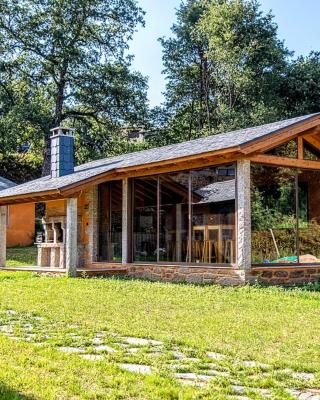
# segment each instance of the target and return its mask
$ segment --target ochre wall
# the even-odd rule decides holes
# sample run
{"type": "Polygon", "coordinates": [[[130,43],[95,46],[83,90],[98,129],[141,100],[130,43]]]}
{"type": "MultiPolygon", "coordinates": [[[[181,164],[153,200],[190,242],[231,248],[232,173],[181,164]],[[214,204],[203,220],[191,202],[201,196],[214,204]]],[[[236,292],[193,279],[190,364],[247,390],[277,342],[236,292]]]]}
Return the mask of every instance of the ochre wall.
{"type": "Polygon", "coordinates": [[[20,204],[18,205],[13,205],[9,206],[9,223],[7,229],[7,247],[25,246],[29,246],[33,244],[34,240],[35,230],[35,204],[20,204]]]}

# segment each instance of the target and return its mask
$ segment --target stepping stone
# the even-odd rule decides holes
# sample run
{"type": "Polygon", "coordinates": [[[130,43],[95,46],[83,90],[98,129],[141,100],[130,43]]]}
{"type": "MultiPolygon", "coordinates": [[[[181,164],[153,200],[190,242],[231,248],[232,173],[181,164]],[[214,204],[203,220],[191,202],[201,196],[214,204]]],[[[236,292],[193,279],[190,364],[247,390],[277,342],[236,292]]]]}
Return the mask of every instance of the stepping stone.
{"type": "Polygon", "coordinates": [[[208,352],[206,353],[208,357],[213,359],[220,360],[226,359],[226,356],[223,354],[215,352],[208,352]]]}
{"type": "Polygon", "coordinates": [[[124,337],[123,339],[129,344],[142,346],[151,345],[162,345],[162,342],[154,340],[141,338],[129,337],[124,337]]]}
{"type": "Polygon", "coordinates": [[[246,390],[247,389],[243,386],[239,385],[232,385],[232,388],[235,393],[239,394],[243,394],[246,390]]]}
{"type": "Polygon", "coordinates": [[[306,381],[313,380],[315,378],[315,374],[311,373],[299,372],[293,372],[292,374],[293,378],[300,379],[306,381]]]}
{"type": "Polygon", "coordinates": [[[178,381],[182,384],[187,385],[200,387],[204,387],[206,386],[206,382],[203,382],[191,380],[182,379],[178,379],[178,381]]]}
{"type": "Polygon", "coordinates": [[[99,351],[105,351],[109,353],[114,353],[115,351],[116,350],[107,345],[99,345],[94,347],[95,351],[101,352],[99,351]]]}
{"type": "Polygon", "coordinates": [[[11,325],[4,325],[0,326],[0,331],[4,333],[12,333],[13,331],[13,326],[11,325]]]}
{"type": "Polygon", "coordinates": [[[103,342],[103,340],[101,338],[97,337],[96,337],[92,339],[92,343],[95,344],[102,344],[103,342]]]}
{"type": "Polygon", "coordinates": [[[14,310],[6,310],[6,314],[11,315],[15,315],[18,313],[14,310]]]}
{"type": "Polygon", "coordinates": [[[82,358],[86,360],[93,361],[100,361],[104,359],[105,358],[101,355],[93,354],[85,354],[81,355],[82,358]]]}
{"type": "Polygon", "coordinates": [[[119,367],[130,372],[145,374],[150,374],[152,371],[150,366],[137,364],[119,364],[119,367]]]}
{"type": "Polygon", "coordinates": [[[58,350],[62,352],[69,353],[84,353],[85,351],[85,349],[84,348],[72,347],[58,347],[58,350]]]}
{"type": "Polygon", "coordinates": [[[212,376],[202,374],[188,373],[175,373],[174,376],[178,379],[182,380],[195,381],[200,381],[207,382],[211,380],[212,378],[212,376]]]}
{"type": "Polygon", "coordinates": [[[206,371],[202,371],[209,375],[216,376],[226,377],[230,376],[230,373],[225,371],[213,370],[204,370],[206,371]]]}
{"type": "Polygon", "coordinates": [[[262,363],[255,361],[243,361],[243,365],[248,368],[260,368],[265,369],[270,368],[270,365],[262,363]]]}
{"type": "Polygon", "coordinates": [[[132,353],[136,353],[141,349],[137,348],[130,348],[129,347],[128,352],[132,353]]]}

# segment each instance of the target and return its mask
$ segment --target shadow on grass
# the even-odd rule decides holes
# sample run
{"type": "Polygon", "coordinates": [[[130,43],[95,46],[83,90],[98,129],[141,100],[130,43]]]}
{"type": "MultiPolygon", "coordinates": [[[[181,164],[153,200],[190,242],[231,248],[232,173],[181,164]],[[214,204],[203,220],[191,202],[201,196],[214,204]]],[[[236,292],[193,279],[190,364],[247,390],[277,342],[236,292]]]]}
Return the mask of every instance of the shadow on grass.
{"type": "Polygon", "coordinates": [[[16,391],[2,382],[0,382],[0,399],[11,400],[33,400],[36,398],[32,396],[28,396],[16,391]]]}
{"type": "Polygon", "coordinates": [[[229,289],[231,288],[238,289],[242,289],[247,287],[255,288],[263,290],[269,288],[273,288],[287,291],[291,291],[298,290],[296,291],[315,292],[320,292],[320,282],[314,282],[306,283],[298,285],[265,285],[258,283],[252,284],[248,283],[243,285],[221,285],[217,283],[203,283],[180,281],[165,281],[147,278],[130,276],[111,276],[113,277],[104,276],[88,277],[85,273],[79,278],[90,279],[117,280],[122,281],[144,282],[158,284],[166,284],[182,286],[205,287],[216,286],[229,289]]]}

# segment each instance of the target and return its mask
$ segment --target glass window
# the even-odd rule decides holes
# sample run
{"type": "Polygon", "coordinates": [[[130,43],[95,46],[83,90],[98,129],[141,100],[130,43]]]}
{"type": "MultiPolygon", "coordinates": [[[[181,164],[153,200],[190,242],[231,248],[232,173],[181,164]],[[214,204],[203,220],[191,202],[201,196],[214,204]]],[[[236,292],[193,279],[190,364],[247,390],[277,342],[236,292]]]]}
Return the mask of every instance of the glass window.
{"type": "Polygon", "coordinates": [[[178,262],[186,262],[188,249],[188,209],[189,187],[189,172],[180,172],[182,173],[160,175],[160,206],[159,247],[159,261],[178,262]]]}
{"type": "Polygon", "coordinates": [[[298,260],[297,236],[296,199],[296,171],[292,169],[256,165],[252,165],[251,172],[251,194],[252,228],[252,263],[296,263],[298,260]]]}
{"type": "Polygon", "coordinates": [[[157,261],[157,247],[158,213],[157,214],[158,204],[158,178],[156,177],[134,179],[133,188],[133,202],[134,206],[133,215],[133,255],[134,261],[141,261],[145,262],[152,261],[157,261]]]}
{"type": "Polygon", "coordinates": [[[320,171],[301,171],[298,176],[299,198],[299,263],[320,263],[320,190],[319,186],[320,178],[320,171]]]}
{"type": "Polygon", "coordinates": [[[235,166],[220,168],[208,168],[200,170],[191,171],[191,210],[192,214],[191,223],[192,238],[191,255],[191,261],[195,263],[234,263],[235,259],[235,166]],[[221,171],[228,171],[228,173],[221,174],[221,171]]]}
{"type": "Polygon", "coordinates": [[[100,214],[99,222],[99,261],[120,262],[122,258],[122,181],[112,181],[99,185],[99,216],[100,214]]]}

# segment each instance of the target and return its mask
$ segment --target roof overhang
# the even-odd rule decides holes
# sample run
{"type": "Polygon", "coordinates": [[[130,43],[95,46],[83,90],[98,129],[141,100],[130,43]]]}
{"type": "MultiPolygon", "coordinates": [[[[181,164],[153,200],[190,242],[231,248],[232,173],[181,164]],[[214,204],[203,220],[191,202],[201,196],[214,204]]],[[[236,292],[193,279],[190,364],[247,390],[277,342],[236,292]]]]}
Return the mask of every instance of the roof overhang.
{"type": "Polygon", "coordinates": [[[111,170],[53,190],[32,193],[28,193],[0,198],[0,205],[48,201],[78,196],[84,190],[93,185],[108,181],[141,176],[153,175],[161,173],[172,172],[234,162],[234,161],[245,158],[258,162],[256,155],[260,154],[293,139],[303,136],[308,135],[312,136],[320,132],[320,114],[318,114],[306,119],[262,136],[254,140],[248,141],[244,144],[214,151],[200,153],[174,159],[127,167],[115,168],[111,170]]]}

